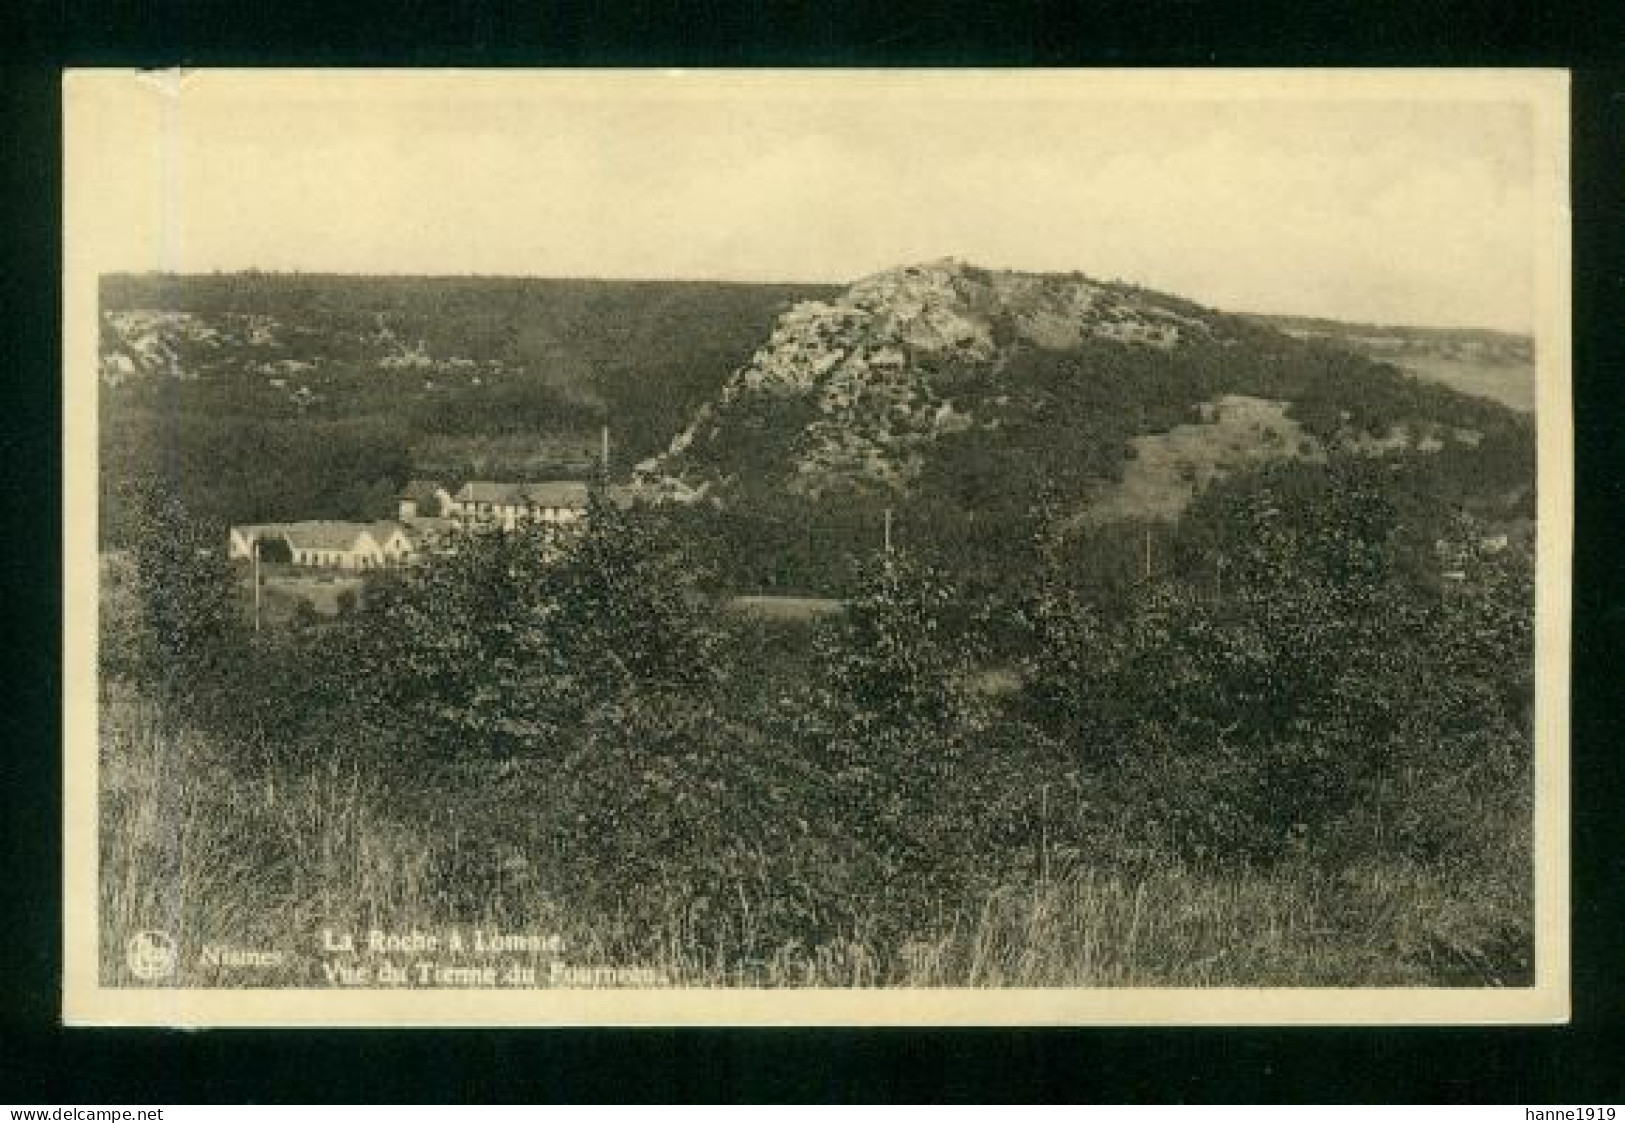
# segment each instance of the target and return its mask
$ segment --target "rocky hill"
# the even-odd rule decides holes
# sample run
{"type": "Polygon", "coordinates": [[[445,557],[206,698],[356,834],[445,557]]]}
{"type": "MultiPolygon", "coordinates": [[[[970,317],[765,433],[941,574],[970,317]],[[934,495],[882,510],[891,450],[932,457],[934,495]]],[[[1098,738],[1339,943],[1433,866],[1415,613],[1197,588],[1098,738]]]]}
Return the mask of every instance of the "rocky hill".
{"type": "MultiPolygon", "coordinates": [[[[289,274],[111,275],[101,279],[101,434],[107,481],[169,477],[198,513],[219,522],[382,517],[395,487],[416,476],[528,478],[581,474],[595,464],[600,426],[611,427],[616,474],[638,463],[640,481],[658,495],[716,497],[805,541],[809,519],[825,519],[832,537],[871,539],[888,506],[900,517],[935,527],[980,519],[991,542],[1037,507],[1074,506],[1078,525],[1142,518],[1173,520],[1213,482],[1286,458],[1314,460],[1340,445],[1386,455],[1407,449],[1445,453],[1459,479],[1505,495],[1533,480],[1532,429],[1526,416],[1439,385],[1479,390],[1462,371],[1482,366],[1485,394],[1519,379],[1529,356],[1514,338],[1235,317],[1172,296],[1084,276],[994,272],[950,260],[889,270],[848,286],[289,274]]],[[[117,505],[106,496],[103,526],[117,540],[117,505]]]]}
{"type": "Polygon", "coordinates": [[[1505,409],[1425,383],[1370,358],[1164,294],[1081,276],[995,272],[947,260],[895,269],[860,280],[836,298],[801,302],[781,315],[768,340],[660,455],[637,467],[643,486],[682,499],[781,491],[804,497],[947,497],[974,504],[1050,498],[1078,504],[1083,517],[1174,517],[1201,486],[1237,467],[1274,459],[1322,457],[1333,446],[1372,452],[1477,447],[1487,429],[1509,424],[1505,409]]]}

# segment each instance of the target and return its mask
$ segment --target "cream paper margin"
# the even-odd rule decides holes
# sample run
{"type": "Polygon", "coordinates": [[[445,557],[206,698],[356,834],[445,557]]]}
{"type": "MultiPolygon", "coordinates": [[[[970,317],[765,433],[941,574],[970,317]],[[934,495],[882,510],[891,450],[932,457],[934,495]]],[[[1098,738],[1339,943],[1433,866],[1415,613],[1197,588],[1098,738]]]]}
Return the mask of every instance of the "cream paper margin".
{"type": "Polygon", "coordinates": [[[986,71],[205,71],[140,75],[131,71],[75,70],[64,74],[63,669],[64,724],[63,1021],[77,1025],[253,1026],[924,1025],[1160,1025],[1561,1023],[1569,1018],[1569,657],[1573,460],[1571,385],[1568,74],[1558,70],[986,71]],[[364,82],[370,89],[411,93],[428,82],[455,83],[458,94],[499,100],[518,89],[607,99],[621,96],[766,97],[788,94],[858,99],[896,88],[962,98],[1068,97],[1081,101],[1245,99],[1259,102],[1393,100],[1526,102],[1535,120],[1538,408],[1538,516],[1536,679],[1536,975],[1534,987],[1514,989],[1213,989],[573,990],[125,989],[100,986],[97,949],[97,532],[98,250],[86,233],[122,205],[116,168],[104,167],[95,139],[109,114],[143,98],[159,116],[267,76],[294,82],[364,82]]]}

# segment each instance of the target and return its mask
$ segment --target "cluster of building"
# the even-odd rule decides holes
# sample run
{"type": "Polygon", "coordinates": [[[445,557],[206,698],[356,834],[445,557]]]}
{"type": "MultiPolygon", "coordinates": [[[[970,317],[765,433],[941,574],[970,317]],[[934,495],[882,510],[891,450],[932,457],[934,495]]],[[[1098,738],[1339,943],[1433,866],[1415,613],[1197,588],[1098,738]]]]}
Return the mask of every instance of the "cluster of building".
{"type": "MultiPolygon", "coordinates": [[[[413,480],[398,495],[398,519],[372,522],[315,520],[231,526],[228,555],[234,559],[253,559],[257,549],[260,559],[301,566],[359,570],[372,570],[408,564],[443,547],[453,535],[469,529],[486,528],[512,530],[526,523],[573,524],[585,518],[589,505],[589,486],[581,481],[505,482],[476,480],[465,483],[454,492],[436,480],[413,480]]],[[[630,501],[626,489],[612,488],[608,497],[619,504],[630,501]]]]}

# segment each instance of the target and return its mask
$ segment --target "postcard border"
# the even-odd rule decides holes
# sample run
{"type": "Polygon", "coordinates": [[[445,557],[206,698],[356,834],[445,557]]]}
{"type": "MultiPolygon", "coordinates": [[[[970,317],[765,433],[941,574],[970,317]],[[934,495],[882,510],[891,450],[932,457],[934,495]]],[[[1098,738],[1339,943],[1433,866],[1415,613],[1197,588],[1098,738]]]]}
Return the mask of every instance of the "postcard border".
{"type": "MultiPolygon", "coordinates": [[[[96,250],[75,233],[112,187],[97,180],[88,124],[101,98],[127,95],[133,82],[144,82],[158,98],[196,97],[232,71],[142,76],[129,71],[73,70],[64,74],[63,333],[63,1020],[70,1025],[248,1026],[833,1026],[1554,1024],[1570,1017],[1569,661],[1574,452],[1571,373],[1568,73],[1560,70],[1374,71],[607,71],[519,75],[540,81],[618,85],[651,79],[683,84],[829,83],[849,92],[859,82],[963,83],[974,78],[980,95],[1013,96],[1035,88],[1095,97],[1486,97],[1527,100],[1536,113],[1543,229],[1537,233],[1539,528],[1536,592],[1536,975],[1534,987],[1502,990],[1309,988],[958,990],[547,990],[516,992],[433,990],[222,990],[102,987],[97,976],[97,627],[96,250]]],[[[410,71],[326,72],[376,80],[419,80],[410,71]]],[[[479,71],[457,76],[495,88],[516,72],[479,71]]]]}

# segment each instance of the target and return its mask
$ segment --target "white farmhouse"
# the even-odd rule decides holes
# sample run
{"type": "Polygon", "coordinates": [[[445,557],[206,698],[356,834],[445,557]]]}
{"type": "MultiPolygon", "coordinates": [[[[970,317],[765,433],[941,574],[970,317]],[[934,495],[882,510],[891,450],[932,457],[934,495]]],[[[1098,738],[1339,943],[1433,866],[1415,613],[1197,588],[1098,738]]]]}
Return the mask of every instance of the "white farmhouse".
{"type": "Polygon", "coordinates": [[[417,554],[416,546],[401,524],[393,522],[360,523],[328,520],[234,526],[230,532],[228,556],[234,559],[251,559],[257,543],[276,543],[288,562],[298,566],[362,570],[378,569],[409,563],[417,554]]]}

